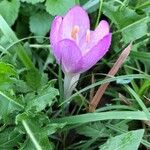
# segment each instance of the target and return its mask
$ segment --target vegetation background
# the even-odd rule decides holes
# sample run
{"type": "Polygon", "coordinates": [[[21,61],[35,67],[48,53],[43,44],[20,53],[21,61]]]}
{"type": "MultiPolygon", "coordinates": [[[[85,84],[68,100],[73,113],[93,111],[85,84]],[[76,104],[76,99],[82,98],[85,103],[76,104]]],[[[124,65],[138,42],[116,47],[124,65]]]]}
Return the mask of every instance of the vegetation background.
{"type": "Polygon", "coordinates": [[[61,149],[65,150],[82,149],[94,150],[98,149],[105,150],[126,150],[149,149],[150,147],[150,89],[150,0],[69,0],[0,0],[0,149],[3,150],[42,150],[61,149]],[[76,92],[72,95],[70,99],[64,101],[62,91],[63,75],[60,68],[56,63],[50,49],[49,34],[51,23],[56,15],[64,15],[72,6],[80,4],[89,14],[92,28],[93,30],[101,19],[105,19],[110,22],[113,39],[110,51],[107,54],[98,64],[81,76],[76,92]],[[107,79],[103,79],[117,59],[122,51],[130,42],[133,42],[131,53],[115,77],[107,79]],[[111,82],[104,95],[99,105],[94,113],[88,113],[86,109],[89,103],[95,93],[100,85],[107,82],[111,82]],[[65,108],[70,100],[70,107],[66,115],[65,108]]]}

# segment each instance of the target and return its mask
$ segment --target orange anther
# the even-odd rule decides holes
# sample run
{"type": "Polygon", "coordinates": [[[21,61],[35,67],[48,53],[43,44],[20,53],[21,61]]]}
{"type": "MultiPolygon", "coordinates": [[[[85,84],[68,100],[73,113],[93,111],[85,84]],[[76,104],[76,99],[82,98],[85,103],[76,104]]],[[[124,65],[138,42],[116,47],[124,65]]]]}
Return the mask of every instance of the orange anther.
{"type": "Polygon", "coordinates": [[[90,41],[90,30],[87,30],[86,35],[86,42],[89,43],[90,41]]]}
{"type": "Polygon", "coordinates": [[[77,38],[77,37],[79,30],[79,26],[75,25],[72,30],[71,35],[71,36],[75,41],[77,38]]]}

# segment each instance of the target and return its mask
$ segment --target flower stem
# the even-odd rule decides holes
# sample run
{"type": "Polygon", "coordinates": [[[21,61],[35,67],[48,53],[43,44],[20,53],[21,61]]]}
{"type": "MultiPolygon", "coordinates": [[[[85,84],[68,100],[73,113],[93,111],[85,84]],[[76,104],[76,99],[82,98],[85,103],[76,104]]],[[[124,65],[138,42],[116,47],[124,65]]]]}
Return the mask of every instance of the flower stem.
{"type": "Polygon", "coordinates": [[[66,99],[70,97],[78,82],[80,75],[81,74],[74,74],[76,75],[72,74],[74,75],[70,74],[65,74],[64,83],[64,99],[66,99]]]}

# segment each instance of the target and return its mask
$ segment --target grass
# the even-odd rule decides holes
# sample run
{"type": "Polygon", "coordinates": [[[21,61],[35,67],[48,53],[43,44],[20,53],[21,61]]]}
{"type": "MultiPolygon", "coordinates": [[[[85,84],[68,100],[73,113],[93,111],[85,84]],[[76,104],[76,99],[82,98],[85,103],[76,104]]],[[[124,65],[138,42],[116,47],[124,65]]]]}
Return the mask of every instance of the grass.
{"type": "MultiPolygon", "coordinates": [[[[13,1],[8,2],[6,6],[0,1],[0,8],[7,6],[5,16],[0,10],[0,106],[0,149],[15,149],[22,150],[35,149],[39,150],[56,149],[68,150],[79,149],[88,149],[92,150],[101,149],[105,150],[110,149],[121,150],[124,146],[124,150],[135,149],[150,149],[150,143],[150,67],[149,63],[150,59],[149,46],[149,18],[150,10],[149,12],[150,3],[144,1],[138,0],[134,2],[130,0],[123,0],[101,1],[97,0],[91,1],[81,1],[77,0],[76,4],[80,4],[89,13],[91,24],[91,28],[94,29],[102,19],[108,20],[111,26],[111,31],[113,35],[111,47],[109,51],[102,60],[89,70],[81,75],[77,86],[71,96],[65,99],[63,86],[64,82],[64,74],[54,58],[49,40],[49,32],[45,30],[49,25],[48,21],[41,18],[36,18],[36,21],[32,21],[37,32],[33,34],[30,20],[34,14],[41,12],[50,18],[50,23],[54,18],[53,14],[60,10],[65,12],[64,7],[61,7],[57,1],[55,5],[59,7],[52,14],[48,14],[45,3],[36,2],[31,5],[30,1],[26,2],[20,2],[20,7],[18,11],[13,11],[12,15],[16,17],[13,25],[8,22],[11,11],[15,6],[13,1]],[[132,41],[132,46],[127,55],[120,61],[118,67],[118,58],[122,56],[123,51],[132,41]],[[92,103],[93,98],[96,97],[96,104],[93,110],[89,112],[89,107],[92,103]]],[[[70,1],[70,7],[64,0],[65,9],[69,9],[72,5],[70,1]]]]}

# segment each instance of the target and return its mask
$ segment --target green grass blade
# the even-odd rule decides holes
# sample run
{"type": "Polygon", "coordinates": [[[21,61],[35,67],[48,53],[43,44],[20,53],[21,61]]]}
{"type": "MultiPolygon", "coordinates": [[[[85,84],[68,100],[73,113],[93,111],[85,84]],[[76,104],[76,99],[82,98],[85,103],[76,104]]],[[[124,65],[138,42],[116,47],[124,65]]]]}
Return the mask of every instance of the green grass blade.
{"type": "MultiPolygon", "coordinates": [[[[20,44],[16,44],[14,48],[15,48],[17,54],[20,59],[25,66],[25,67],[29,69],[34,68],[35,68],[34,65],[28,55],[26,54],[25,50],[21,44],[19,43],[20,44]]],[[[10,43],[14,43],[14,42],[18,41],[18,40],[15,34],[11,29],[2,16],[0,14],[0,28],[3,33],[6,37],[7,39],[10,43]]]]}
{"type": "Polygon", "coordinates": [[[113,111],[109,112],[95,113],[89,113],[80,115],[72,116],[56,119],[51,120],[51,122],[58,123],[67,123],[68,125],[75,124],[81,124],[90,122],[106,120],[115,119],[120,119],[137,120],[148,120],[148,118],[146,114],[144,113],[146,112],[138,111],[113,111]]]}
{"type": "Polygon", "coordinates": [[[125,86],[127,90],[128,90],[138,103],[145,113],[149,119],[150,121],[150,114],[148,110],[143,102],[136,93],[135,91],[128,86],[125,86]]]}
{"type": "Polygon", "coordinates": [[[81,93],[82,93],[90,89],[105,83],[110,82],[117,81],[119,79],[123,79],[121,80],[126,79],[143,79],[141,78],[145,79],[149,79],[150,77],[149,75],[143,74],[131,74],[129,75],[125,75],[114,77],[107,79],[105,79],[101,81],[99,81],[86,87],[72,95],[71,97],[67,99],[62,103],[59,105],[62,105],[66,103],[72,99],[74,97],[80,94],[81,93]]]}
{"type": "Polygon", "coordinates": [[[145,61],[150,62],[150,53],[148,52],[140,52],[132,51],[131,54],[131,58],[136,59],[143,61],[145,61]]]}

